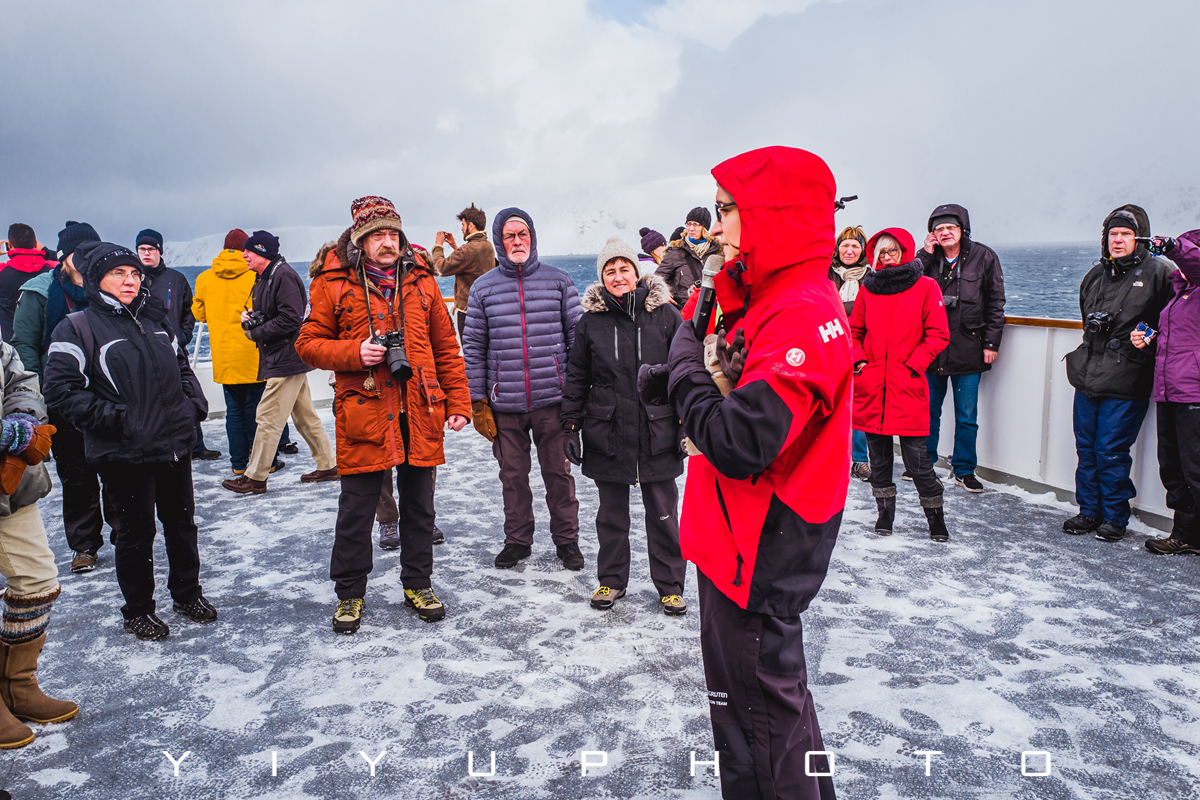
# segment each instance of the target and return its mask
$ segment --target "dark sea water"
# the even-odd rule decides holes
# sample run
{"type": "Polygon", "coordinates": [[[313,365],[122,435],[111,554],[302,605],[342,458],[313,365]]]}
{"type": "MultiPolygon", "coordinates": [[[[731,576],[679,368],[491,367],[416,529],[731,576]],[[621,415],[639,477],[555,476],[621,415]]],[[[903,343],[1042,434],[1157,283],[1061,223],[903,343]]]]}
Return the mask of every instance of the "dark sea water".
{"type": "MultiPolygon", "coordinates": [[[[992,246],[1000,258],[1005,277],[1006,313],[1011,316],[1044,317],[1078,320],[1080,316],[1078,306],[1078,285],[1099,255],[1098,243],[1031,244],[992,246]]],[[[588,285],[596,280],[596,255],[569,255],[565,256],[542,256],[541,260],[564,270],[570,275],[581,293],[588,285]]],[[[176,268],[187,276],[194,287],[196,277],[209,266],[184,266],[176,268]]],[[[444,295],[449,297],[453,292],[453,278],[437,278],[444,295]]],[[[298,270],[306,284],[308,278],[305,270],[298,270]]],[[[206,355],[207,346],[203,344],[201,354],[206,355]]]]}

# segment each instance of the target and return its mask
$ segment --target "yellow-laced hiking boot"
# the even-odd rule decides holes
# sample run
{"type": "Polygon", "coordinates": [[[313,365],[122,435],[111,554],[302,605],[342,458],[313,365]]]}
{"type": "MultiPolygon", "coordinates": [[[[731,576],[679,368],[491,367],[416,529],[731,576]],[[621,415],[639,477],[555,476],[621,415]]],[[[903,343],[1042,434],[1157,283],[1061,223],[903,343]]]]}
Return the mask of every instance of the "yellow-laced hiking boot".
{"type": "Polygon", "coordinates": [[[335,633],[344,634],[353,634],[359,629],[361,616],[364,605],[364,598],[350,598],[338,601],[337,607],[333,616],[333,629],[335,633]]]}
{"type": "Polygon", "coordinates": [[[686,614],[688,609],[686,602],[679,595],[670,595],[661,598],[662,609],[664,613],[669,616],[680,616],[686,614]]]}
{"type": "Polygon", "coordinates": [[[444,605],[434,594],[431,588],[415,590],[405,589],[405,605],[416,610],[423,621],[430,622],[439,621],[445,617],[446,609],[444,605]]]}
{"type": "Polygon", "coordinates": [[[592,607],[599,610],[608,610],[612,608],[616,600],[626,595],[625,589],[614,589],[601,585],[592,596],[590,602],[592,607]]]}

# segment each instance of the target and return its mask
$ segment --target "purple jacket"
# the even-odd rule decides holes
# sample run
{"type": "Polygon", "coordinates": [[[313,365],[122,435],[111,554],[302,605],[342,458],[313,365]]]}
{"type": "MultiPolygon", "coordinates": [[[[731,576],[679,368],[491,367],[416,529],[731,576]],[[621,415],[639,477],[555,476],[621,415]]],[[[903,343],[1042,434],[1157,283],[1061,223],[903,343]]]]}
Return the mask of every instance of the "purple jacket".
{"type": "Polygon", "coordinates": [[[1180,268],[1171,275],[1176,296],[1165,306],[1160,315],[1152,399],[1159,402],[1200,403],[1200,230],[1192,230],[1178,237],[1176,247],[1167,256],[1180,268]]]}
{"type": "Polygon", "coordinates": [[[574,327],[583,313],[575,285],[565,271],[538,261],[536,232],[529,214],[511,207],[495,215],[492,233],[499,265],[479,278],[472,286],[468,298],[467,319],[463,334],[463,352],[472,401],[487,399],[494,410],[504,413],[523,413],[561,404],[569,351],[574,339],[574,327]],[[506,257],[500,232],[505,222],[514,215],[524,219],[531,231],[531,253],[526,263],[514,266],[506,257]]]}

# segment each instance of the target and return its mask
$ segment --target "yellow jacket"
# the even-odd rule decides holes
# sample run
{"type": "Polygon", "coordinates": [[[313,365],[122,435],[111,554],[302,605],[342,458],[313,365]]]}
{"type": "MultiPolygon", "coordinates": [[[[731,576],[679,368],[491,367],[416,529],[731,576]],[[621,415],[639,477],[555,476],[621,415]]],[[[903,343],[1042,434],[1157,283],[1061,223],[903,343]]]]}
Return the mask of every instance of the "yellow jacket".
{"type": "Polygon", "coordinates": [[[241,326],[240,313],[250,308],[250,294],[256,276],[248,267],[239,250],[222,250],[212,263],[213,267],[197,276],[193,304],[193,313],[197,321],[207,323],[211,350],[215,383],[221,384],[248,384],[257,382],[259,356],[255,343],[247,338],[241,326]]]}

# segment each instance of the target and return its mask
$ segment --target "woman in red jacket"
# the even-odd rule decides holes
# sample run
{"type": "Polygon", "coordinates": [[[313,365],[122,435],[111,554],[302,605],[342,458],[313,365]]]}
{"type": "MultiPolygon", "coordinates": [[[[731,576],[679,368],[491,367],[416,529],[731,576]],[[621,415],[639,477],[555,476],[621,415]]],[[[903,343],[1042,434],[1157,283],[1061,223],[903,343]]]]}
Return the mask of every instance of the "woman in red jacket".
{"type": "Polygon", "coordinates": [[[911,474],[929,523],[930,537],[937,542],[949,540],[943,512],[943,485],[935,473],[924,444],[929,433],[928,392],[925,369],[949,343],[947,320],[938,283],[922,274],[921,263],[914,258],[915,247],[911,234],[900,228],[887,228],[871,238],[865,252],[874,269],[865,274],[850,318],[854,367],[854,428],[867,433],[872,489],[880,513],[874,530],[881,535],[891,535],[895,511],[896,486],[893,481],[893,435],[899,435],[904,468],[911,474]]]}

